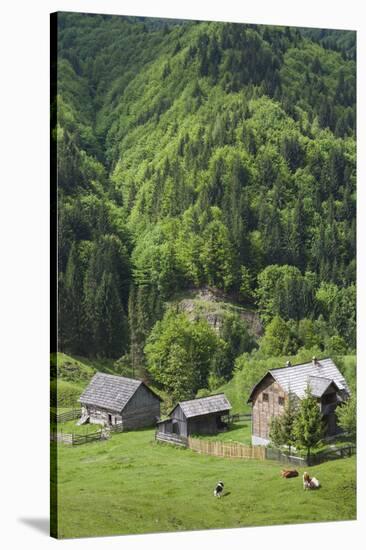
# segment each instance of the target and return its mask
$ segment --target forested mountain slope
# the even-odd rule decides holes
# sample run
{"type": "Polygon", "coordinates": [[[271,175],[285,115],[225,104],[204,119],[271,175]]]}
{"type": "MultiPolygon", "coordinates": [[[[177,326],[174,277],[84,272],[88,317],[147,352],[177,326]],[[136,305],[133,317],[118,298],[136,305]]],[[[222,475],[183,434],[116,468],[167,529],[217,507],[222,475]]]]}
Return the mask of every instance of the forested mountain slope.
{"type": "Polygon", "coordinates": [[[210,336],[202,319],[196,323],[192,334],[183,311],[164,305],[187,290],[206,286],[221,290],[237,303],[257,310],[268,330],[263,339],[268,355],[293,353],[300,347],[334,348],[343,353],[355,346],[355,34],[343,31],[331,32],[251,25],[196,22],[177,22],[79,14],[58,14],[58,92],[53,105],[58,146],[59,235],[59,341],[62,352],[124,359],[163,385],[167,382],[157,371],[165,369],[176,378],[180,366],[191,364],[190,393],[207,386],[208,376],[229,379],[236,357],[259,346],[233,313],[221,335],[210,336]],[[281,349],[269,346],[271,330],[287,334],[281,349]],[[203,341],[205,353],[197,367],[197,355],[203,341]]]}

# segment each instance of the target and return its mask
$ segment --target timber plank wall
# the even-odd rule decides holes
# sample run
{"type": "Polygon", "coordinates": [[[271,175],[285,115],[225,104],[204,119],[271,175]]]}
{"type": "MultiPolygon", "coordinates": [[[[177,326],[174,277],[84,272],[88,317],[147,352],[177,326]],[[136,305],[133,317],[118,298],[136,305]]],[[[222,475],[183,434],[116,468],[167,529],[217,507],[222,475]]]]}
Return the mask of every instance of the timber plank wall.
{"type": "Polygon", "coordinates": [[[253,403],[252,414],[252,434],[265,439],[269,439],[270,422],[273,417],[281,415],[283,412],[287,397],[287,395],[279,385],[278,383],[272,380],[266,379],[262,383],[257,390],[253,403]],[[268,400],[264,400],[263,394],[266,394],[268,400]],[[283,404],[280,404],[280,398],[283,398],[283,404]]]}

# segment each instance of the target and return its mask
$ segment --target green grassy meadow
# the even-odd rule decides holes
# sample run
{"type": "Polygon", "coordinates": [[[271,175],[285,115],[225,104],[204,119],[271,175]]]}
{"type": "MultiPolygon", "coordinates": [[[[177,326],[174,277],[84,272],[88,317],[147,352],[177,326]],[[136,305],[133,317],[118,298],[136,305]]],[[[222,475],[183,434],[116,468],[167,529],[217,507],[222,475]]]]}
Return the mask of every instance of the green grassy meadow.
{"type": "Polygon", "coordinates": [[[221,458],[197,454],[192,451],[155,442],[153,429],[112,435],[110,440],[72,447],[64,445],[58,445],[58,476],[58,495],[58,537],[63,538],[219,528],[223,528],[356,519],[356,457],[329,462],[309,469],[310,473],[317,476],[323,485],[319,491],[303,491],[301,478],[284,479],[279,476],[281,465],[276,462],[221,458]],[[222,499],[213,498],[213,489],[218,480],[224,480],[226,493],[222,499]]]}
{"type": "Polygon", "coordinates": [[[222,432],[215,435],[198,435],[194,437],[197,437],[212,440],[216,440],[228,442],[238,442],[247,445],[251,445],[251,421],[250,420],[244,421],[237,422],[233,424],[229,427],[228,431],[222,432]]]}

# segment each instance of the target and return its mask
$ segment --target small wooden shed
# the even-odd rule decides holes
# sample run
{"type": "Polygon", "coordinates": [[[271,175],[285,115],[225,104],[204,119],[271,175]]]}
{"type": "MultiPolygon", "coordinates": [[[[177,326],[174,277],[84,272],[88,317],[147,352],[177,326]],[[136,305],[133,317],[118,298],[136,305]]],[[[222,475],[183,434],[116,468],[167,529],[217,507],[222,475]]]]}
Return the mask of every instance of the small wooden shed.
{"type": "Polygon", "coordinates": [[[330,358],[318,360],[314,357],[311,362],[294,365],[288,363],[286,367],[269,370],[259,382],[254,386],[248,400],[252,405],[252,445],[268,445],[271,419],[282,414],[290,392],[296,402],[304,398],[307,387],[310,387],[311,393],[317,401],[326,425],[326,435],[330,436],[335,434],[340,430],[337,425],[335,411],[338,406],[349,398],[349,389],[344,378],[334,363],[330,358]]]}
{"type": "Polygon", "coordinates": [[[203,398],[179,402],[169,414],[169,418],[165,420],[161,420],[157,423],[158,429],[158,433],[175,434],[180,436],[187,437],[192,434],[215,434],[226,427],[223,416],[228,415],[231,408],[231,404],[223,393],[203,398]]]}
{"type": "Polygon", "coordinates": [[[143,382],[139,380],[97,372],[94,376],[87,388],[83,392],[79,399],[82,409],[82,414],[81,423],[89,422],[93,424],[112,425],[118,425],[122,429],[133,429],[155,425],[160,416],[160,406],[161,398],[156,394],[143,382]]]}

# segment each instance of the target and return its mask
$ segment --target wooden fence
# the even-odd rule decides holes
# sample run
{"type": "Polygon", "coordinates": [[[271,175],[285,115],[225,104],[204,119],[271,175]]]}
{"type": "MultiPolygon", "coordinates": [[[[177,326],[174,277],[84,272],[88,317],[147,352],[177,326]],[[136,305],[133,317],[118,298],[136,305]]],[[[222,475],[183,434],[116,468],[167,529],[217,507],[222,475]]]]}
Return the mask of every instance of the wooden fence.
{"type": "Polygon", "coordinates": [[[310,456],[309,460],[306,460],[306,464],[310,466],[316,465],[326,461],[352,456],[352,455],[356,454],[356,445],[349,445],[347,446],[330,448],[320,453],[315,454],[310,456]]]}
{"type": "Polygon", "coordinates": [[[265,458],[269,460],[274,460],[280,462],[284,464],[293,464],[299,466],[306,466],[307,462],[305,458],[293,455],[289,455],[282,452],[280,449],[268,447],[265,447],[265,458]]]}
{"type": "Polygon", "coordinates": [[[188,440],[186,437],[180,436],[176,434],[164,433],[157,431],[155,433],[155,439],[158,441],[175,445],[187,447],[188,445],[188,440]]]}
{"type": "Polygon", "coordinates": [[[51,423],[60,423],[75,419],[81,417],[81,409],[79,408],[75,408],[73,409],[62,413],[58,413],[52,410],[50,412],[50,417],[51,423]]]}
{"type": "Polygon", "coordinates": [[[119,423],[121,424],[110,425],[109,424],[108,429],[110,432],[114,432],[119,433],[125,431],[126,431],[123,426],[123,423],[119,423]]]}
{"type": "Polygon", "coordinates": [[[99,430],[101,431],[90,433],[88,433],[84,435],[78,434],[72,434],[72,443],[73,445],[77,445],[86,443],[94,441],[98,441],[105,438],[106,436],[104,435],[102,430],[99,430]]]}
{"type": "Polygon", "coordinates": [[[224,415],[222,418],[223,421],[228,423],[230,424],[236,422],[247,421],[251,421],[252,419],[252,414],[250,413],[242,413],[244,414],[240,414],[224,415]]]}
{"type": "Polygon", "coordinates": [[[284,463],[289,463],[304,467],[307,466],[312,466],[331,460],[342,458],[356,454],[356,446],[352,445],[347,446],[330,448],[322,452],[312,455],[308,458],[294,455],[287,455],[280,450],[275,448],[267,447],[265,449],[265,459],[274,460],[284,463]]]}
{"type": "Polygon", "coordinates": [[[67,433],[59,432],[56,430],[51,430],[50,437],[51,441],[59,442],[71,445],[78,445],[94,441],[97,441],[106,438],[106,436],[102,429],[100,431],[84,434],[67,433]]]}
{"type": "Polygon", "coordinates": [[[264,447],[258,446],[250,446],[244,445],[238,442],[226,442],[218,440],[210,440],[200,439],[192,437],[188,437],[188,447],[194,451],[204,454],[216,456],[235,458],[265,460],[265,451],[264,447]]]}
{"type": "Polygon", "coordinates": [[[64,433],[55,431],[51,431],[50,437],[51,441],[61,442],[62,443],[69,444],[73,444],[73,434],[68,433],[64,433]]]}

